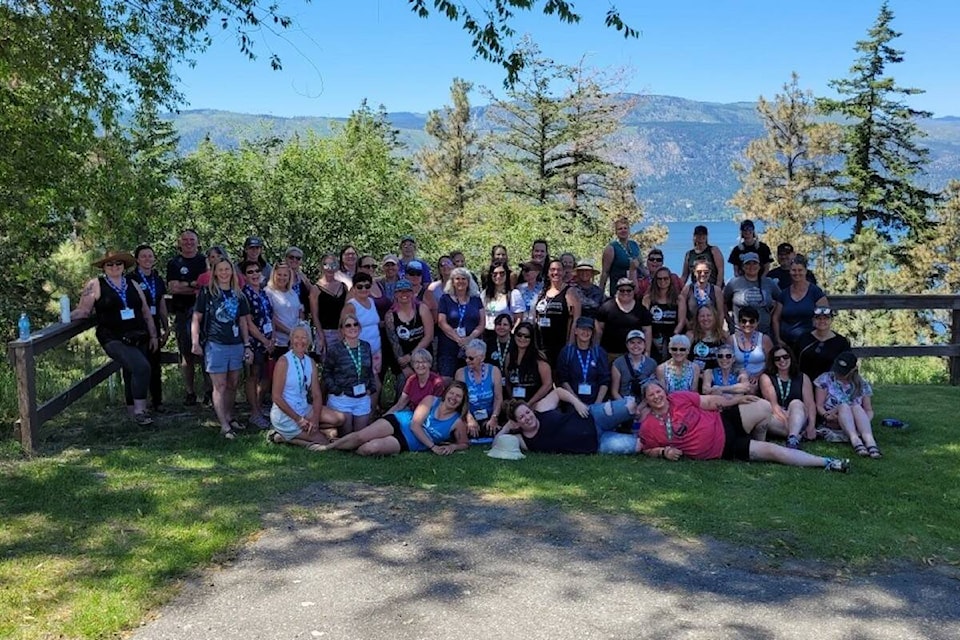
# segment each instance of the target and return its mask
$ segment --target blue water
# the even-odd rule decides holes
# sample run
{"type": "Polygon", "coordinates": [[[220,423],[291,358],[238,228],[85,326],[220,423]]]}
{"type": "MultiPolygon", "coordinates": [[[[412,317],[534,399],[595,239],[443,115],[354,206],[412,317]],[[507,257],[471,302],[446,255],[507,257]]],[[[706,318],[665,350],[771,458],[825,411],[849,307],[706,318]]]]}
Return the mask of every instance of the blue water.
{"type": "MultiPolygon", "coordinates": [[[[669,231],[668,239],[659,247],[664,251],[665,265],[677,274],[682,272],[684,255],[693,245],[693,229],[699,224],[705,224],[709,231],[709,243],[720,248],[725,261],[731,250],[739,241],[739,223],[735,221],[718,221],[709,223],[689,222],[668,222],[662,223],[669,231]]],[[[829,235],[842,239],[849,237],[852,226],[834,220],[826,221],[826,230],[829,235]]],[[[757,232],[763,241],[763,225],[757,222],[757,232]]],[[[771,245],[771,250],[775,255],[776,247],[771,245]]],[[[642,229],[645,225],[640,225],[633,230],[642,229]]],[[[648,251],[649,247],[643,247],[644,252],[648,251]]],[[[727,266],[727,273],[731,274],[730,268],[727,266]]]]}

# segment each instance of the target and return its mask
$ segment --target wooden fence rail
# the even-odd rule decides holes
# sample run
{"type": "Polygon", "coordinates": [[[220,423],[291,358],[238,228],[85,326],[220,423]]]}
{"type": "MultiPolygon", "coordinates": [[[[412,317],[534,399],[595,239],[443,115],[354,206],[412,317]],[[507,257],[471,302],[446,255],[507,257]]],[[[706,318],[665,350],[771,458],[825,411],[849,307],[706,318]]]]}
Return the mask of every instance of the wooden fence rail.
{"type": "MultiPolygon", "coordinates": [[[[8,343],[8,358],[17,378],[19,418],[17,425],[17,435],[25,451],[31,452],[35,445],[39,427],[120,369],[114,361],[106,363],[60,394],[37,407],[36,384],[36,358],[43,353],[62,344],[95,325],[91,318],[65,324],[59,323],[48,326],[34,333],[26,340],[15,340],[8,343]]],[[[856,346],[853,351],[860,357],[909,357],[930,356],[949,358],[949,379],[951,385],[960,386],[960,295],[919,294],[915,295],[874,294],[870,295],[833,295],[829,297],[832,308],[839,310],[950,310],[949,340],[946,344],[928,345],[877,346],[856,346]]],[[[164,352],[163,363],[177,363],[177,353],[164,352]]]]}

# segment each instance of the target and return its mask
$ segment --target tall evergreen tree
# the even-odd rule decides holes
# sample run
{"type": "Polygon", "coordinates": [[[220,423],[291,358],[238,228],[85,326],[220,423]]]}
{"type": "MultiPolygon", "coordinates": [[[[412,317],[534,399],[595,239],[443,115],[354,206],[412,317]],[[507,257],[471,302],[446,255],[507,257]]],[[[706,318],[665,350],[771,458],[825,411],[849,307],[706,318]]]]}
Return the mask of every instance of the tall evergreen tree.
{"type": "Polygon", "coordinates": [[[854,221],[853,233],[858,235],[867,224],[875,226],[881,237],[890,240],[893,232],[915,233],[929,225],[927,212],[936,194],[917,185],[915,181],[923,173],[928,151],[917,143],[924,134],[917,124],[917,119],[931,117],[931,113],[911,108],[903,101],[907,97],[923,93],[921,89],[900,87],[887,73],[887,66],[903,62],[903,52],[894,48],[891,43],[902,34],[892,29],[893,14],[885,1],[866,40],[858,41],[855,48],[860,54],[851,68],[849,78],[832,81],[828,84],[840,94],[840,98],[819,98],[816,103],[824,114],[839,116],[844,120],[843,150],[845,157],[844,166],[833,186],[837,194],[835,212],[845,219],[854,221]]]}
{"type": "Polygon", "coordinates": [[[450,89],[452,105],[428,113],[424,131],[436,142],[418,153],[417,160],[424,179],[422,185],[424,195],[435,217],[452,215],[463,218],[468,202],[474,197],[479,178],[478,171],[482,156],[478,144],[478,136],[471,113],[468,93],[472,90],[472,84],[459,78],[455,78],[450,89]]]}

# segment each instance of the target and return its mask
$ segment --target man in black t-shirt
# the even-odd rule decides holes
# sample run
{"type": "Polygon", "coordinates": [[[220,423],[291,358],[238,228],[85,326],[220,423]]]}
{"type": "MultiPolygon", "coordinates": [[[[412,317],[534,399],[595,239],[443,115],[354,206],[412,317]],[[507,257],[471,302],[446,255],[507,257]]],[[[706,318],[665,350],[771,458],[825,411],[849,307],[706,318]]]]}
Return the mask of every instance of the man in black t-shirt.
{"type": "MultiPolygon", "coordinates": [[[[780,289],[784,290],[791,285],[790,268],[793,260],[797,255],[791,243],[780,243],[777,248],[777,258],[779,265],[775,268],[770,270],[765,276],[776,281],[780,289]]],[[[808,269],[806,273],[806,280],[813,284],[817,284],[816,278],[812,271],[808,269]]]]}
{"type": "Polygon", "coordinates": [[[759,256],[760,272],[761,276],[765,275],[773,261],[769,246],[757,238],[754,222],[748,219],[740,223],[740,234],[741,242],[732,249],[727,260],[733,267],[735,276],[744,276],[741,254],[746,253],[755,253],[759,256]]]}
{"type": "Polygon", "coordinates": [[[204,254],[199,253],[199,243],[197,233],[191,229],[186,229],[181,234],[178,241],[179,254],[167,263],[167,286],[171,296],[169,310],[175,314],[175,331],[186,395],[184,404],[191,407],[197,403],[195,383],[195,366],[202,363],[202,359],[191,352],[190,325],[198,289],[197,278],[208,269],[204,254]]]}

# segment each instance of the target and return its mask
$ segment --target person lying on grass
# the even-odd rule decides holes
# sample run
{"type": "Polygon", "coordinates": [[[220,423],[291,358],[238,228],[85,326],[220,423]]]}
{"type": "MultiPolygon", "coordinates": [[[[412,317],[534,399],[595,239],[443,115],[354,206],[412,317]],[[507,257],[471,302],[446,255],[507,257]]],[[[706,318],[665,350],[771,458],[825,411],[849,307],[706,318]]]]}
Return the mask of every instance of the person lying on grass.
{"type": "Polygon", "coordinates": [[[430,451],[438,455],[448,455],[469,446],[465,416],[467,391],[464,382],[454,381],[449,384],[441,397],[427,396],[414,411],[402,410],[386,415],[360,430],[346,435],[325,446],[318,446],[315,450],[338,450],[353,451],[362,456],[383,456],[396,454],[405,451],[430,451]]]}
{"type": "Polygon", "coordinates": [[[553,453],[590,454],[594,453],[628,455],[638,453],[638,440],[634,435],[618,433],[614,431],[620,424],[630,421],[638,408],[632,395],[618,400],[587,405],[567,389],[555,388],[533,406],[523,400],[512,400],[507,407],[508,422],[499,433],[516,434],[521,435],[521,447],[527,451],[553,453]],[[561,401],[572,405],[573,411],[560,410],[561,401]]]}
{"type": "Polygon", "coordinates": [[[751,461],[768,461],[792,466],[817,467],[832,471],[847,472],[850,460],[816,456],[800,450],[788,448],[764,441],[766,427],[773,415],[770,403],[755,396],[702,396],[694,392],[678,391],[668,395],[659,382],[651,381],[644,388],[644,397],[651,412],[642,420],[639,435],[639,446],[644,455],[676,461],[684,456],[699,460],[721,459],[751,461]]]}
{"type": "Polygon", "coordinates": [[[306,354],[311,346],[311,332],[307,324],[299,323],[290,330],[290,350],[278,359],[273,373],[272,390],[273,405],[270,412],[270,418],[273,429],[268,433],[268,439],[276,444],[286,443],[312,448],[329,443],[329,438],[323,433],[324,428],[334,431],[344,423],[344,415],[323,405],[318,375],[312,359],[306,354]]]}

